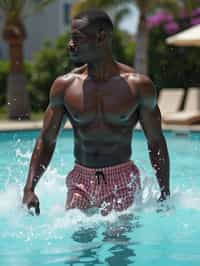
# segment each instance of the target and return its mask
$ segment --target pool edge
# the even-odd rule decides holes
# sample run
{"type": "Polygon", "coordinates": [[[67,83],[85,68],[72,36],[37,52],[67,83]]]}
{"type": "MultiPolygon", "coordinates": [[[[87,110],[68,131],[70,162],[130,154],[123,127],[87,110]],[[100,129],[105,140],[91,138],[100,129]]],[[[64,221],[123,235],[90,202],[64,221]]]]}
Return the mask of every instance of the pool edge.
{"type": "MultiPolygon", "coordinates": [[[[0,123],[0,132],[17,131],[41,130],[43,122],[41,121],[3,121],[1,122],[0,123]]],[[[198,125],[186,125],[188,126],[180,125],[173,125],[167,124],[169,125],[163,124],[162,123],[162,127],[164,131],[192,132],[200,132],[200,124],[198,125]]],[[[65,124],[65,129],[71,129],[72,127],[69,121],[65,124]]],[[[137,131],[141,130],[141,126],[138,124],[137,123],[135,130],[137,131]]]]}

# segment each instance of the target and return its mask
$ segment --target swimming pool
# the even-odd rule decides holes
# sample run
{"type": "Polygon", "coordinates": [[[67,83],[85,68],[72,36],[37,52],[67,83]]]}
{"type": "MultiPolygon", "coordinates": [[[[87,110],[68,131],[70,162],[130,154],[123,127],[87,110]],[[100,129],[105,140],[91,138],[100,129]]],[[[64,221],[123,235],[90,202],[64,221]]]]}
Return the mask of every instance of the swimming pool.
{"type": "Polygon", "coordinates": [[[200,159],[199,153],[200,149],[200,133],[180,134],[178,135],[172,132],[165,133],[171,159],[171,188],[172,196],[168,206],[163,206],[163,211],[159,211],[159,207],[156,203],[156,199],[159,195],[156,181],[149,160],[145,140],[142,133],[137,131],[134,135],[133,150],[133,159],[141,170],[143,187],[141,202],[132,207],[121,215],[112,213],[106,217],[95,214],[91,216],[87,216],[77,210],[64,211],[64,204],[66,196],[65,179],[66,174],[73,167],[73,135],[71,130],[61,132],[54,156],[49,168],[41,180],[36,189],[40,199],[41,207],[41,213],[40,217],[30,216],[21,206],[22,192],[35,139],[38,135],[39,131],[9,132],[0,133],[0,249],[0,266],[59,265],[116,265],[120,266],[131,265],[148,266],[152,265],[167,266],[200,266],[200,260],[200,173],[199,169],[200,159]]]}

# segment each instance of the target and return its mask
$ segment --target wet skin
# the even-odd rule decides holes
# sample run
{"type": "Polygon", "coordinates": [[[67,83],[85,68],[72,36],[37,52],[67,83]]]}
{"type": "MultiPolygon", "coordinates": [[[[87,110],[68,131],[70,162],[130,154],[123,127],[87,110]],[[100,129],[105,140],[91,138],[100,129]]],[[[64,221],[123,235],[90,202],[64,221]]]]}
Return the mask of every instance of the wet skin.
{"type": "MultiPolygon", "coordinates": [[[[36,143],[32,157],[28,176],[24,191],[24,195],[23,202],[29,207],[38,207],[39,201],[34,192],[35,187],[39,179],[47,167],[52,156],[55,146],[58,132],[68,117],[74,130],[74,155],[76,162],[88,167],[98,168],[115,165],[128,161],[131,156],[132,131],[139,120],[146,135],[151,163],[155,170],[161,192],[161,199],[165,199],[169,192],[169,159],[165,139],[162,133],[160,112],[156,102],[156,96],[155,89],[152,82],[147,76],[138,74],[130,67],[114,61],[110,55],[106,45],[101,50],[101,45],[104,45],[105,34],[103,33],[97,36],[99,41],[96,40],[88,30],[88,28],[86,33],[84,22],[80,23],[76,21],[72,25],[72,39],[69,45],[71,52],[72,59],[75,61],[88,61],[86,65],[74,70],[70,73],[56,79],[51,88],[50,93],[50,102],[44,117],[44,123],[41,134],[36,143]]],[[[39,209],[35,210],[39,215],[39,209]]]]}
{"type": "Polygon", "coordinates": [[[138,119],[138,114],[137,110],[138,105],[137,100],[136,90],[134,87],[131,92],[131,77],[129,76],[120,69],[120,74],[113,77],[106,81],[97,82],[80,73],[66,77],[66,83],[69,82],[70,84],[68,88],[64,93],[64,105],[71,123],[74,129],[75,145],[74,153],[77,162],[88,167],[93,167],[97,168],[114,165],[128,161],[131,154],[131,148],[132,130],[138,119]]]}

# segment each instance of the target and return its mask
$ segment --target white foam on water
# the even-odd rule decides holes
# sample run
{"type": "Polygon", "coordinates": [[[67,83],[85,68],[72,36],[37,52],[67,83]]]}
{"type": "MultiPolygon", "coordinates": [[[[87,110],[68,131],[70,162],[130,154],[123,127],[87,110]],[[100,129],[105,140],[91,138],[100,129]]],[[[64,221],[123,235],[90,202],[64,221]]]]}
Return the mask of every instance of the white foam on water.
{"type": "Polygon", "coordinates": [[[16,211],[19,207],[21,198],[20,195],[20,188],[16,185],[11,184],[7,184],[6,190],[5,191],[1,191],[0,189],[0,217],[6,217],[16,213],[16,211]]]}
{"type": "Polygon", "coordinates": [[[16,151],[16,157],[20,158],[24,159],[22,158],[29,159],[30,159],[32,154],[32,152],[30,151],[23,152],[20,148],[17,148],[16,151]]]}
{"type": "Polygon", "coordinates": [[[192,209],[198,211],[200,210],[200,189],[196,188],[189,188],[183,191],[182,189],[178,188],[176,188],[174,192],[174,202],[182,208],[185,209],[192,209]]]}

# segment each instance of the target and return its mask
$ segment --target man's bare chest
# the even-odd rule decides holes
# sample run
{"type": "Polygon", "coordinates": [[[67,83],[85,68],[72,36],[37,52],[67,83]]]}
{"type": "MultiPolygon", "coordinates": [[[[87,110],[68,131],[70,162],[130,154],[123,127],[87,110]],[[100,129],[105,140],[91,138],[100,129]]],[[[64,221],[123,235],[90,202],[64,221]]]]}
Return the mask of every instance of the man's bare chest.
{"type": "Polygon", "coordinates": [[[124,79],[118,79],[106,82],[97,82],[97,83],[89,81],[81,82],[76,82],[66,91],[64,100],[66,108],[71,118],[72,122],[82,125],[88,125],[92,123],[96,123],[100,122],[106,124],[120,125],[129,123],[131,121],[131,117],[133,116],[138,104],[138,99],[136,93],[130,89],[129,85],[124,79]]]}

